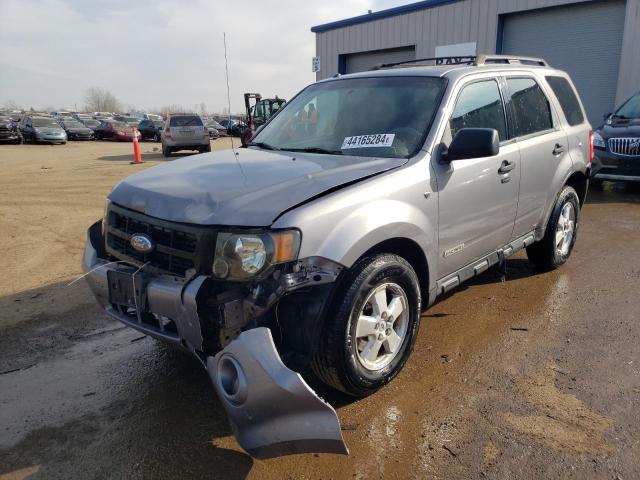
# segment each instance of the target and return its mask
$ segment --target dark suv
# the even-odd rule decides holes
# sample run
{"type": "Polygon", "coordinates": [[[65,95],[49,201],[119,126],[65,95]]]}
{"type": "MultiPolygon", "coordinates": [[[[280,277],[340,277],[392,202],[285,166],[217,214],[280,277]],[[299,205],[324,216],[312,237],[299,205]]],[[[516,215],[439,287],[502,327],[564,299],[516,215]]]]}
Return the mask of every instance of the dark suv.
{"type": "Polygon", "coordinates": [[[615,113],[606,115],[604,124],[595,130],[593,139],[594,145],[594,156],[591,183],[598,185],[604,180],[632,182],[640,182],[640,91],[626,101],[615,113]]]}

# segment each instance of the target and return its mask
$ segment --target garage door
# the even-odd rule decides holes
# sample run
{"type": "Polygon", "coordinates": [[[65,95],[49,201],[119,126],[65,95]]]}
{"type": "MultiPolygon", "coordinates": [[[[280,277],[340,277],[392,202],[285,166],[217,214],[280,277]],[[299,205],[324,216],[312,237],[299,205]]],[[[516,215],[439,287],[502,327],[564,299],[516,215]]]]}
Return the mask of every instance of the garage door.
{"type": "Polygon", "coordinates": [[[567,71],[571,76],[579,92],[588,114],[590,122],[595,126],[601,123],[603,114],[611,112],[614,108],[625,13],[625,2],[621,0],[609,0],[547,9],[530,12],[507,15],[503,20],[503,53],[507,54],[536,56],[544,58],[552,66],[567,71]]]}
{"type": "Polygon", "coordinates": [[[386,63],[392,63],[406,61],[415,59],[415,46],[406,47],[372,51],[344,55],[344,73],[352,73],[370,70],[374,66],[386,63]]]}

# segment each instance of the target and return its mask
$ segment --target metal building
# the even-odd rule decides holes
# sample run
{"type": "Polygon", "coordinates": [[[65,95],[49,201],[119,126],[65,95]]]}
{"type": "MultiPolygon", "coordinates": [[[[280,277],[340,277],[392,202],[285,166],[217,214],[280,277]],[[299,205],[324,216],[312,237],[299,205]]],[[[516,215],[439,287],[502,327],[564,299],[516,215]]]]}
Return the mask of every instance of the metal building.
{"type": "Polygon", "coordinates": [[[316,57],[313,64],[317,72],[317,79],[323,79],[338,73],[345,74],[369,69],[377,64],[429,57],[499,53],[542,57],[551,65],[569,72],[581,95],[592,124],[600,124],[603,115],[640,89],[640,0],[427,0],[313,27],[311,31],[316,34],[316,57]]]}

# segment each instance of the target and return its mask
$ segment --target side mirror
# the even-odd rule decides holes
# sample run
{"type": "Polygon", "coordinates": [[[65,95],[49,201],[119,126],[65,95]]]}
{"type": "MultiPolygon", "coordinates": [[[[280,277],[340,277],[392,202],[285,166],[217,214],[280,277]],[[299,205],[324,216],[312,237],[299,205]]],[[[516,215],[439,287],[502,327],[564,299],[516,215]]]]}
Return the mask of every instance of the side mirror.
{"type": "Polygon", "coordinates": [[[607,120],[612,114],[611,112],[603,115],[603,120],[607,120]]]}
{"type": "Polygon", "coordinates": [[[499,138],[497,130],[489,128],[463,128],[457,132],[447,150],[442,156],[443,161],[448,162],[459,159],[469,159],[496,156],[499,152],[499,138]]]}

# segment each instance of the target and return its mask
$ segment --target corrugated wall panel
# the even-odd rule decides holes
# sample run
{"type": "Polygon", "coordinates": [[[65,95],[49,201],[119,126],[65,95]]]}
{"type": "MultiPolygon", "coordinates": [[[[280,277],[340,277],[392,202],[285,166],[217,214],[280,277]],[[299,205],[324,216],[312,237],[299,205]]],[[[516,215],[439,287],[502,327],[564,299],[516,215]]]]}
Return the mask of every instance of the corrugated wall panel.
{"type": "Polygon", "coordinates": [[[640,0],[627,0],[625,23],[620,65],[617,88],[616,105],[618,106],[629,97],[640,90],[640,0]]]}
{"type": "MultiPolygon", "coordinates": [[[[317,79],[326,78],[338,72],[338,55],[415,45],[417,58],[432,57],[438,45],[476,41],[478,53],[495,53],[499,15],[549,7],[593,1],[589,0],[463,0],[436,7],[330,30],[316,34],[316,53],[321,59],[321,70],[316,74],[317,79]]],[[[616,99],[618,104],[636,91],[640,84],[640,0],[627,0],[626,16],[616,99]]]]}

